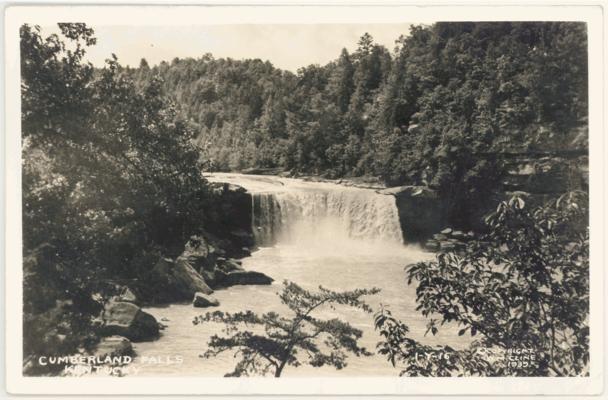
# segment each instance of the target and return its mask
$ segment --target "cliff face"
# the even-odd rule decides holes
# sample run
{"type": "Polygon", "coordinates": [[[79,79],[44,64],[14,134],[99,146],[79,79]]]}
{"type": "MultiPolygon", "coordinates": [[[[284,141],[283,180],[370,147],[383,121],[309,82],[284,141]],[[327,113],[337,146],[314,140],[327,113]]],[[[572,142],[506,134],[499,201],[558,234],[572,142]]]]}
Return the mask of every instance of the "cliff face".
{"type": "Polygon", "coordinates": [[[214,234],[208,232],[205,236],[209,238],[225,251],[229,257],[240,258],[250,255],[250,249],[255,245],[252,230],[252,197],[245,189],[237,185],[226,183],[209,183],[212,187],[216,205],[215,216],[213,223],[214,227],[214,234]]]}
{"type": "Polygon", "coordinates": [[[443,227],[445,223],[444,207],[442,207],[442,202],[436,191],[425,186],[401,186],[385,189],[378,192],[382,194],[395,196],[404,242],[407,243],[419,242],[429,237],[443,227]]]}
{"type": "MultiPolygon", "coordinates": [[[[588,191],[589,185],[589,161],[586,152],[575,151],[558,153],[524,153],[508,155],[505,160],[507,173],[502,182],[502,186],[490,202],[491,207],[480,207],[478,215],[480,221],[471,221],[471,226],[481,228],[482,216],[489,212],[501,201],[507,199],[516,194],[525,198],[532,204],[541,204],[550,199],[569,191],[579,190],[588,191]]],[[[380,190],[379,193],[395,196],[405,243],[422,242],[450,225],[448,221],[444,204],[448,199],[442,199],[434,189],[424,186],[402,186],[380,190]]],[[[457,230],[463,227],[454,226],[457,230]]]]}
{"type": "Polygon", "coordinates": [[[507,176],[503,182],[503,187],[506,194],[520,193],[539,200],[569,191],[578,190],[588,191],[589,183],[589,161],[587,153],[571,152],[569,153],[541,154],[518,154],[511,157],[507,160],[507,176]]]}

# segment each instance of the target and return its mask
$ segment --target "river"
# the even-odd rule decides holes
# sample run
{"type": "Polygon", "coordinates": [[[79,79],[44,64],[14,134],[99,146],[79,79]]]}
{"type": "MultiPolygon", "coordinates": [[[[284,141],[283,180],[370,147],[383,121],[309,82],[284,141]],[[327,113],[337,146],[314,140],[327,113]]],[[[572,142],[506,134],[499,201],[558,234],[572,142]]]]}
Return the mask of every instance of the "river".
{"type": "MultiPolygon", "coordinates": [[[[366,302],[376,311],[383,304],[409,326],[412,336],[429,344],[448,344],[456,348],[463,347],[469,340],[458,336],[456,327],[443,327],[437,336],[424,336],[427,321],[415,309],[415,287],[407,285],[403,268],[410,263],[431,259],[432,255],[416,246],[403,243],[395,201],[392,196],[379,194],[372,190],[349,187],[329,183],[309,182],[286,178],[232,174],[212,174],[210,180],[238,184],[252,193],[254,199],[252,224],[259,249],[243,261],[243,268],[263,272],[276,280],[270,286],[237,286],[215,291],[214,295],[220,302],[219,310],[231,312],[250,310],[260,313],[274,311],[289,315],[287,307],[281,304],[277,295],[286,279],[312,290],[320,285],[333,290],[348,290],[377,287],[382,290],[379,294],[365,297],[366,302]]],[[[221,325],[210,323],[194,326],[192,319],[212,309],[195,308],[190,304],[173,304],[165,307],[151,307],[144,309],[167,326],[158,340],[134,344],[140,361],[145,358],[146,362],[139,365],[138,376],[162,375],[219,377],[233,370],[236,360],[230,352],[210,359],[198,357],[207,349],[206,343],[211,335],[221,333],[221,325]]],[[[399,371],[382,356],[358,357],[349,354],[346,368],[338,371],[330,367],[315,368],[307,366],[285,368],[283,376],[351,377],[356,376],[397,376],[399,371]]],[[[360,344],[373,351],[381,336],[373,328],[373,314],[338,306],[335,310],[319,308],[318,317],[339,317],[364,332],[360,344]]]]}

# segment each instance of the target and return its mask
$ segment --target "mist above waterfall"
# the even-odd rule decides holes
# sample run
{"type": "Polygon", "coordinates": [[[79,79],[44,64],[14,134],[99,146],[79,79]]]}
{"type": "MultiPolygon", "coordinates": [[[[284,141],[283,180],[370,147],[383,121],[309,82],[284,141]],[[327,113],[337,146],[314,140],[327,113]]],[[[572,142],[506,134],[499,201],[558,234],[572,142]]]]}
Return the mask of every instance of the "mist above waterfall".
{"type": "Polygon", "coordinates": [[[252,229],[258,246],[291,245],[330,251],[356,251],[381,247],[400,247],[403,243],[401,228],[394,197],[380,194],[372,190],[348,187],[329,183],[309,182],[286,178],[232,174],[212,174],[211,180],[227,182],[242,186],[252,194],[252,229]]]}

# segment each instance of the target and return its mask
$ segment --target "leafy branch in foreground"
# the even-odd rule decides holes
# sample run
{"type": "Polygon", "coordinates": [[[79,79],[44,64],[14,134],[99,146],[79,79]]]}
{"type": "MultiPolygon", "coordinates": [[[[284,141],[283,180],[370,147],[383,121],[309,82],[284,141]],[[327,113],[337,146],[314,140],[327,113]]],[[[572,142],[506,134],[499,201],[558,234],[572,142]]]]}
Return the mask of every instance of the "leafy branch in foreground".
{"type": "Polygon", "coordinates": [[[288,318],[272,312],[259,315],[251,311],[240,312],[232,314],[218,311],[195,317],[193,325],[211,322],[226,324],[223,332],[228,336],[222,337],[215,335],[209,340],[209,348],[202,356],[206,358],[214,357],[225,351],[236,350],[235,357],[240,355],[240,359],[232,372],[225,375],[237,377],[252,374],[265,375],[270,372],[276,377],[280,377],[286,365],[297,367],[305,363],[317,368],[326,365],[341,369],[346,366],[347,351],[359,357],[373,354],[357,344],[363,332],[336,318],[325,320],[312,316],[313,312],[323,306],[328,306],[334,309],[336,305],[349,306],[370,313],[372,309],[359,298],[380,292],[377,288],[338,292],[319,287],[318,292],[310,292],[292,282],[285,281],[283,290],[279,295],[281,301],[295,314],[288,318]],[[239,330],[240,325],[251,326],[253,330],[239,330]]]}
{"type": "MultiPolygon", "coordinates": [[[[448,346],[431,347],[423,345],[408,337],[408,328],[384,309],[376,315],[376,328],[385,339],[378,344],[379,352],[387,356],[393,364],[405,364],[402,375],[421,376],[479,375],[490,376],[568,376],[588,374],[589,352],[589,250],[587,194],[573,191],[538,208],[527,207],[522,197],[514,197],[498,206],[497,210],[486,219],[488,233],[468,246],[464,254],[440,253],[433,262],[422,262],[407,267],[408,283],[416,282],[417,309],[426,317],[440,316],[440,325],[451,322],[463,326],[458,335],[467,333],[478,338],[465,350],[456,351],[448,346]]],[[[430,319],[428,329],[434,336],[438,331],[436,320],[430,319]]]]}

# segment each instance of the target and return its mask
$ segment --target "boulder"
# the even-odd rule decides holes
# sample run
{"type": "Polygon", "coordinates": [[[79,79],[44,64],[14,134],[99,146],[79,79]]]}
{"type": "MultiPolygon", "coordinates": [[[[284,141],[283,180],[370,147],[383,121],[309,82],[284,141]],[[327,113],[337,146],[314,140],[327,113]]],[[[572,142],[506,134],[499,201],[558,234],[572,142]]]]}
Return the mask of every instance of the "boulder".
{"type": "Polygon", "coordinates": [[[116,335],[125,337],[132,341],[140,341],[151,340],[157,338],[159,334],[159,328],[158,323],[152,315],[145,312],[135,305],[127,302],[110,302],[106,307],[101,317],[103,322],[101,329],[101,333],[106,336],[116,335]]]}
{"type": "Polygon", "coordinates": [[[444,235],[448,235],[452,234],[452,229],[450,228],[447,228],[443,229],[440,233],[444,235]]]}
{"type": "Polygon", "coordinates": [[[255,271],[246,271],[242,270],[234,271],[227,273],[218,270],[216,273],[217,279],[217,283],[222,286],[245,285],[266,285],[271,284],[274,280],[266,275],[262,273],[255,271]]]}
{"type": "Polygon", "coordinates": [[[440,233],[433,235],[433,239],[435,239],[437,241],[442,241],[448,239],[448,236],[444,234],[440,233]]]}
{"type": "Polygon", "coordinates": [[[440,247],[442,251],[454,251],[456,248],[456,244],[452,242],[445,241],[440,243],[440,247]]]}
{"type": "Polygon", "coordinates": [[[451,235],[452,237],[457,239],[459,240],[463,240],[467,238],[466,234],[464,232],[460,231],[453,231],[451,235]]]}
{"type": "Polygon", "coordinates": [[[202,276],[192,267],[187,260],[179,259],[174,263],[173,274],[178,290],[185,295],[183,296],[192,297],[197,292],[202,292],[208,294],[214,293],[213,291],[207,284],[202,276]]]}
{"type": "Polygon", "coordinates": [[[219,301],[213,297],[205,294],[203,293],[197,292],[194,296],[193,302],[193,306],[196,307],[202,308],[215,306],[219,306],[219,301]]]}
{"type": "Polygon", "coordinates": [[[203,278],[208,285],[213,289],[216,285],[216,272],[214,269],[213,271],[201,270],[200,273],[203,278]]]}
{"type": "Polygon", "coordinates": [[[440,246],[440,243],[436,240],[431,240],[433,239],[426,241],[425,245],[423,246],[428,250],[435,251],[439,250],[440,246]]]}
{"type": "Polygon", "coordinates": [[[192,236],[185,246],[184,252],[180,255],[179,259],[185,259],[197,270],[205,269],[212,270],[215,266],[218,254],[215,247],[208,242],[203,236],[192,236]]]}
{"type": "Polygon", "coordinates": [[[134,353],[133,347],[130,341],[126,338],[122,336],[115,335],[111,336],[102,338],[93,351],[93,355],[102,358],[109,356],[113,357],[116,356],[132,356],[134,353]]]}
{"type": "Polygon", "coordinates": [[[192,266],[186,258],[179,258],[175,261],[167,258],[161,258],[152,270],[151,275],[152,288],[148,291],[153,291],[151,297],[160,301],[186,301],[191,299],[196,292],[202,292],[210,295],[213,291],[207,284],[205,280],[192,266]]]}
{"type": "Polygon", "coordinates": [[[219,267],[222,271],[227,272],[240,271],[244,271],[242,267],[242,262],[239,260],[232,259],[228,259],[223,261],[223,262],[219,264],[219,267]]]}
{"type": "Polygon", "coordinates": [[[127,302],[135,304],[139,304],[138,300],[135,294],[128,287],[124,287],[120,289],[120,293],[113,299],[116,301],[120,301],[127,302]]]}

